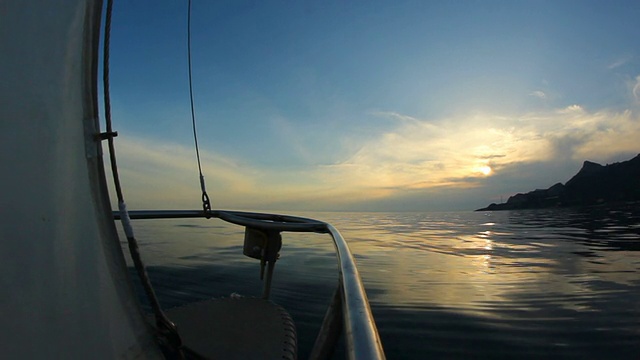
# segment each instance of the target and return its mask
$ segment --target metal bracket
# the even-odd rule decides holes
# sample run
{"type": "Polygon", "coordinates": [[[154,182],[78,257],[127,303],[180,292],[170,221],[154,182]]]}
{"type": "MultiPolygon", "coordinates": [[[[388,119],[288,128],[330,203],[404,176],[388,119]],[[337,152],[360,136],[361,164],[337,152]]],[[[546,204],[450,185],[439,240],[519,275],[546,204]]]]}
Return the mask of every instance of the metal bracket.
{"type": "Polygon", "coordinates": [[[118,132],[116,131],[113,131],[109,132],[103,132],[96,135],[96,140],[104,141],[118,136],[118,132]]]}

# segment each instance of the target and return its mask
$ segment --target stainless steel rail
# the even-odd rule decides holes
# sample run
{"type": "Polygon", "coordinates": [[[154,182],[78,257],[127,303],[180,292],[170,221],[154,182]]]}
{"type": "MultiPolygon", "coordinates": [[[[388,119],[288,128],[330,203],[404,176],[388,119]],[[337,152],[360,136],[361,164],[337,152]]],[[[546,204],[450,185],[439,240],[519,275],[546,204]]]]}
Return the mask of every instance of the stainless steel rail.
{"type": "MultiPolygon", "coordinates": [[[[336,228],[327,223],[312,219],[292,216],[249,212],[213,210],[208,215],[237,225],[268,230],[296,232],[305,232],[328,233],[332,238],[337,254],[339,269],[339,282],[342,304],[342,314],[347,354],[349,359],[385,359],[384,351],[363,285],[354,259],[345,240],[336,228]]],[[[205,213],[201,210],[157,210],[153,211],[129,211],[130,219],[166,219],[189,218],[206,218],[205,213]]],[[[117,212],[113,212],[114,218],[119,219],[121,215],[117,212]]]]}
{"type": "Polygon", "coordinates": [[[362,282],[353,257],[346,242],[336,228],[329,224],[325,224],[334,241],[338,257],[340,276],[342,283],[342,309],[348,355],[349,359],[385,359],[384,351],[362,282]]]}

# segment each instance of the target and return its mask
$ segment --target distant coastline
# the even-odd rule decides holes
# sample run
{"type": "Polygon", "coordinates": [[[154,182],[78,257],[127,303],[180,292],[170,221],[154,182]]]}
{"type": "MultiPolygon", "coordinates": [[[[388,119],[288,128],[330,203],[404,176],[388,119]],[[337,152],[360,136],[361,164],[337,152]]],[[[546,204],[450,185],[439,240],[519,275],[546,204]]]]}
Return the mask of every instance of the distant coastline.
{"type": "Polygon", "coordinates": [[[590,161],[585,161],[580,171],[564,184],[558,183],[547,189],[539,189],[524,193],[519,193],[509,198],[506,203],[494,203],[475,211],[491,211],[525,209],[532,209],[579,206],[589,206],[593,205],[640,201],[640,154],[627,161],[610,164],[604,166],[590,161]]]}

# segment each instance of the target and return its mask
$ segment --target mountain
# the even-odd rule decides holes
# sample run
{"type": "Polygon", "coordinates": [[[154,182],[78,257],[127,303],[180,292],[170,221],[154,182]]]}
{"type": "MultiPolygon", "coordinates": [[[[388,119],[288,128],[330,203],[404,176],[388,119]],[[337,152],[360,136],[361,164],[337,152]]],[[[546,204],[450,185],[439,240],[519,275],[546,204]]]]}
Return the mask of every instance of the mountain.
{"type": "Polygon", "coordinates": [[[624,162],[609,164],[605,166],[589,161],[585,161],[580,171],[564,184],[558,183],[547,189],[538,189],[524,194],[520,193],[510,197],[506,203],[497,204],[493,203],[488,206],[476,211],[499,210],[528,209],[559,207],[582,206],[619,202],[640,201],[640,154],[633,158],[624,162]]]}

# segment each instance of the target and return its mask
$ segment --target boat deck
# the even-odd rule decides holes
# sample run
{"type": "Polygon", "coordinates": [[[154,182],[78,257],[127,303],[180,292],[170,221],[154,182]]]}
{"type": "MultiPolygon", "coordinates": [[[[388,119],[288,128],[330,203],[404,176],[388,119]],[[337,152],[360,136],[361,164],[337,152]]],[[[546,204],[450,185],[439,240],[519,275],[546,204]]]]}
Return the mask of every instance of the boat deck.
{"type": "Polygon", "coordinates": [[[296,359],[297,348],[296,329],[290,315],[281,307],[270,301],[258,298],[230,297],[199,302],[167,310],[166,314],[177,326],[184,345],[191,351],[205,358],[238,359],[296,359]]]}

